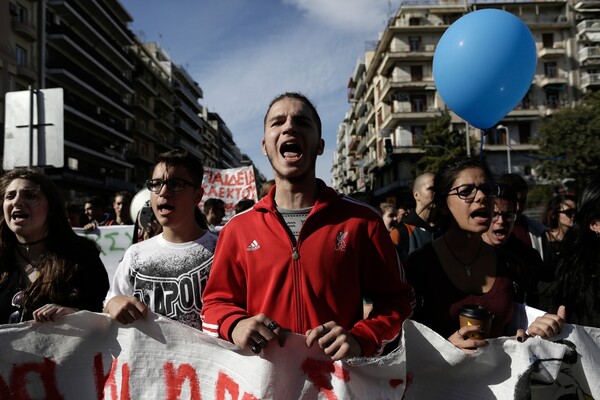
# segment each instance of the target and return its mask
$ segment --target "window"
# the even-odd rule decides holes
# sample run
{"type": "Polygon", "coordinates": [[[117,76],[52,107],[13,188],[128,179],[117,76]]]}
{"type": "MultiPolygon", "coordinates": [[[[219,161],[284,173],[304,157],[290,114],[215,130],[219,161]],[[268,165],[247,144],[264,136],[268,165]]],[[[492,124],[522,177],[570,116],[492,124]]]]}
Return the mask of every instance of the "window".
{"type": "Polygon", "coordinates": [[[553,48],[554,46],[554,37],[553,33],[543,33],[542,36],[542,40],[543,48],[553,48]]]}
{"type": "Polygon", "coordinates": [[[28,14],[28,9],[17,3],[16,7],[17,9],[17,14],[16,18],[18,22],[25,23],[29,23],[28,14]]]}
{"type": "Polygon", "coordinates": [[[554,78],[558,77],[558,70],[557,63],[555,62],[548,62],[544,63],[544,69],[546,77],[550,78],[554,78]]]}
{"type": "Polygon", "coordinates": [[[418,144],[422,137],[425,130],[425,126],[411,126],[412,141],[413,145],[418,144]]]}
{"type": "Polygon", "coordinates": [[[423,67],[421,66],[412,66],[410,67],[411,71],[411,79],[413,82],[416,81],[423,81],[423,67]]]}
{"type": "Polygon", "coordinates": [[[27,54],[26,50],[22,47],[18,45],[16,45],[15,51],[15,55],[17,63],[17,65],[26,66],[27,66],[27,54]]]}
{"type": "Polygon", "coordinates": [[[409,38],[409,51],[412,52],[416,52],[420,51],[421,43],[421,37],[419,36],[412,36],[410,37],[409,38]]]}
{"type": "Polygon", "coordinates": [[[546,106],[549,108],[558,108],[559,106],[559,94],[556,92],[550,91],[546,93],[546,106]]]}
{"type": "Polygon", "coordinates": [[[420,22],[421,22],[421,18],[411,17],[409,20],[409,26],[417,26],[421,25],[420,22]]]}
{"type": "Polygon", "coordinates": [[[411,109],[412,112],[424,112],[426,109],[426,96],[424,95],[411,95],[410,97],[411,109]]]}
{"type": "Polygon", "coordinates": [[[526,144],[530,142],[531,136],[531,123],[529,122],[521,122],[518,124],[519,138],[519,143],[526,144]]]}

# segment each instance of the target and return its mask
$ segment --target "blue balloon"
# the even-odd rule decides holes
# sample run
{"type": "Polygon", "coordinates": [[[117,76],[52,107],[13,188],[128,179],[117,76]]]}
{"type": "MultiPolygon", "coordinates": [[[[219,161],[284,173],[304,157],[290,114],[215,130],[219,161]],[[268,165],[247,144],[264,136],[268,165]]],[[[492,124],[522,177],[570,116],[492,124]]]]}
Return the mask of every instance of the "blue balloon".
{"type": "Polygon", "coordinates": [[[480,129],[487,129],[494,126],[520,102],[532,84],[535,72],[537,59],[535,40],[527,26],[516,15],[497,9],[485,9],[472,12],[462,17],[450,26],[442,36],[434,53],[433,72],[436,87],[441,97],[450,109],[472,125],[480,129]]]}

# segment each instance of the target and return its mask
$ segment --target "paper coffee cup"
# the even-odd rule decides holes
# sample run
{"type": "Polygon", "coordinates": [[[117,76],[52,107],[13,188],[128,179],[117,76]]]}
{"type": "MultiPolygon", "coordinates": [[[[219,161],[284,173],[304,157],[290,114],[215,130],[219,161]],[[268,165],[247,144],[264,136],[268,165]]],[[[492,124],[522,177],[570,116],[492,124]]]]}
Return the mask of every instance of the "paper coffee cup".
{"type": "Polygon", "coordinates": [[[480,327],[480,332],[470,332],[465,334],[465,338],[480,340],[488,338],[489,336],[493,314],[483,306],[477,305],[464,305],[459,311],[459,322],[461,328],[465,326],[476,325],[480,327]]]}

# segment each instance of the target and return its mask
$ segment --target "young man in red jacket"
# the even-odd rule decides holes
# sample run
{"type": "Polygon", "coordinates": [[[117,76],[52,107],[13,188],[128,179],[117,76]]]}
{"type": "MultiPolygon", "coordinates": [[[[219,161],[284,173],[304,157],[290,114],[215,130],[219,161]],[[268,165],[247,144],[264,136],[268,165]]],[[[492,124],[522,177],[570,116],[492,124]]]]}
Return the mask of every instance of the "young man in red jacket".
{"type": "Polygon", "coordinates": [[[336,192],[315,176],[316,157],[324,151],[320,119],[315,108],[305,96],[297,93],[286,93],[275,98],[269,107],[264,122],[263,154],[267,156],[273,169],[276,185],[251,210],[233,217],[221,231],[210,276],[203,297],[203,330],[207,333],[227,340],[258,353],[274,339],[283,344],[286,330],[307,335],[306,346],[317,345],[335,361],[343,358],[379,355],[386,345],[398,338],[403,320],[411,316],[414,300],[412,288],[404,282],[404,274],[389,235],[379,214],[372,208],[336,192]],[[363,319],[363,297],[373,299],[373,309],[367,319],[363,319]]]}

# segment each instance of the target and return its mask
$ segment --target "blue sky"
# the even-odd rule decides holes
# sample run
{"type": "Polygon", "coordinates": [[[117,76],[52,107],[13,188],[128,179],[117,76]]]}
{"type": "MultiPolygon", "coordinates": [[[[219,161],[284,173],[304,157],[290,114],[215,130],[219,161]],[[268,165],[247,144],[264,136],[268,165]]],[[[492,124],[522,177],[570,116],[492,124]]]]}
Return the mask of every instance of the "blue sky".
{"type": "Polygon", "coordinates": [[[158,42],[168,53],[174,63],[184,66],[204,90],[204,98],[199,102],[211,111],[219,113],[230,129],[239,148],[250,157],[262,173],[270,179],[273,175],[267,159],[262,154],[260,145],[263,134],[263,117],[270,100],[283,91],[298,91],[307,95],[316,106],[323,122],[323,136],[326,145],[324,154],[317,160],[317,176],[330,183],[333,154],[335,147],[337,129],[349,107],[346,97],[348,81],[359,59],[363,59],[367,41],[376,41],[387,21],[397,10],[400,0],[178,0],[120,0],[134,20],[130,27],[143,41],[158,42]]]}

